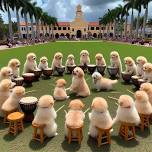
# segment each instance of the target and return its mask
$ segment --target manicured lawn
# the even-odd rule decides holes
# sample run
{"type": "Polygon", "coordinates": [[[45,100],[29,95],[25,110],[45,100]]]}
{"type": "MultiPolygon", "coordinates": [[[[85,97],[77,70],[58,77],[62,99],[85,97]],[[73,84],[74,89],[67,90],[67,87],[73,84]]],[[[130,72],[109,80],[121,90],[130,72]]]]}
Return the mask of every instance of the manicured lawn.
{"type": "MultiPolygon", "coordinates": [[[[68,106],[70,100],[76,97],[71,96],[69,100],[62,102],[55,102],[55,110],[65,104],[65,108],[58,112],[58,116],[56,121],[58,125],[58,131],[59,135],[54,138],[45,140],[44,144],[42,145],[38,142],[32,141],[32,136],[33,130],[31,124],[25,124],[25,128],[23,132],[14,137],[8,134],[8,125],[4,125],[1,119],[0,128],[0,147],[2,152],[17,152],[21,151],[23,152],[38,151],[45,152],[49,151],[56,152],[68,151],[71,152],[76,151],[87,152],[93,151],[95,152],[102,151],[109,152],[107,151],[116,152],[130,152],[128,151],[150,152],[152,148],[152,135],[149,133],[152,128],[145,130],[142,134],[139,129],[136,130],[137,136],[137,141],[133,140],[129,142],[124,141],[118,134],[119,124],[114,126],[114,130],[111,135],[112,137],[112,142],[110,146],[104,146],[97,148],[96,140],[88,138],[88,126],[89,128],[88,114],[86,114],[85,122],[83,132],[83,140],[81,146],[76,143],[68,144],[64,137],[64,122],[65,118],[64,109],[67,109],[67,104],[68,106]]],[[[0,67],[7,65],[8,61],[12,58],[16,58],[20,59],[22,65],[21,68],[22,70],[25,60],[27,52],[32,52],[36,53],[37,57],[37,62],[39,62],[39,58],[44,55],[48,57],[49,61],[49,65],[51,65],[54,53],[58,51],[62,52],[64,56],[63,60],[63,64],[65,63],[67,55],[71,53],[75,55],[75,60],[78,65],[79,63],[79,54],[82,49],[87,49],[90,53],[91,63],[95,63],[95,54],[99,52],[103,54],[105,58],[108,66],[109,62],[109,55],[112,50],[116,50],[119,52],[123,63],[123,59],[126,55],[135,58],[140,55],[144,55],[152,63],[152,48],[147,48],[139,46],[135,46],[124,44],[115,43],[107,42],[57,42],[55,43],[51,43],[26,47],[19,48],[0,51],[0,67]]],[[[90,75],[86,74],[85,76],[91,90],[91,96],[81,99],[85,103],[85,107],[84,111],[90,106],[93,98],[97,96],[101,96],[108,100],[109,107],[109,111],[114,118],[117,107],[114,100],[109,100],[108,96],[118,97],[122,94],[128,94],[127,89],[132,90],[134,86],[130,85],[126,85],[122,83],[121,79],[111,92],[97,92],[92,89],[92,80],[90,75]],[[116,91],[121,93],[112,93],[116,91]]],[[[38,98],[45,94],[52,94],[54,89],[53,85],[59,77],[53,77],[49,80],[41,80],[33,83],[33,87],[29,88],[26,88],[26,90],[36,90],[36,92],[30,93],[28,95],[36,96],[38,98]]],[[[71,83],[71,75],[66,75],[65,73],[64,78],[68,82],[67,87],[69,87],[71,83]]]]}

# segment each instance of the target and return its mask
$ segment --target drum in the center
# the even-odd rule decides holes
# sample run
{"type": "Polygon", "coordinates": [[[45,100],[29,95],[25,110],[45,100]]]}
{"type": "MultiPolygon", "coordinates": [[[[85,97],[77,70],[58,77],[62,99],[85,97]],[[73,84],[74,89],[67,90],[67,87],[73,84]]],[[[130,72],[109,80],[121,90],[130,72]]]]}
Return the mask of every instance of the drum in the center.
{"type": "Polygon", "coordinates": [[[95,72],[96,68],[96,65],[92,64],[88,64],[90,65],[87,65],[88,71],[91,75],[95,72]]]}
{"type": "Polygon", "coordinates": [[[27,122],[32,122],[34,118],[34,114],[33,113],[35,110],[37,106],[38,99],[35,97],[25,97],[21,99],[19,103],[22,111],[24,112],[25,116],[24,120],[27,122]]]}
{"type": "Polygon", "coordinates": [[[24,79],[25,85],[32,86],[32,82],[34,81],[34,74],[32,73],[25,73],[22,75],[24,79]]]}

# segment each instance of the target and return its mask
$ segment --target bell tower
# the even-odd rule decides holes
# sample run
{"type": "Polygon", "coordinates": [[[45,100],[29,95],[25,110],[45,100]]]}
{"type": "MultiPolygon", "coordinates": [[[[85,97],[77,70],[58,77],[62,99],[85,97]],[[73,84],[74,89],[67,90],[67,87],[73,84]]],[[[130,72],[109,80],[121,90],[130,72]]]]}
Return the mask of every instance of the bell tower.
{"type": "Polygon", "coordinates": [[[76,9],[76,20],[83,20],[83,14],[81,5],[79,4],[76,9]]]}

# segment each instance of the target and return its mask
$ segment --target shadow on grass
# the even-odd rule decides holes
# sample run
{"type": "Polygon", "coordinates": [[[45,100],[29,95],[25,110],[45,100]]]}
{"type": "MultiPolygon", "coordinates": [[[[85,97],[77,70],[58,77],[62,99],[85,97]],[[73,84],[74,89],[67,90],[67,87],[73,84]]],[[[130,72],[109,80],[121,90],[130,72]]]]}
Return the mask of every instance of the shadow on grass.
{"type": "Polygon", "coordinates": [[[6,142],[10,142],[17,138],[18,134],[19,136],[21,132],[17,133],[16,136],[13,135],[7,132],[8,133],[4,135],[3,138],[6,142]]]}
{"type": "Polygon", "coordinates": [[[116,141],[116,143],[122,147],[123,147],[131,148],[136,146],[140,143],[138,141],[134,139],[129,141],[124,140],[123,138],[117,135],[118,136],[114,136],[110,137],[112,138],[112,140],[116,141]]]}
{"type": "Polygon", "coordinates": [[[129,86],[133,83],[129,82],[122,81],[120,82],[122,85],[129,86]]]}
{"type": "Polygon", "coordinates": [[[42,144],[38,141],[32,139],[29,144],[29,146],[32,150],[36,151],[41,149],[45,147],[46,145],[47,147],[47,145],[53,138],[54,137],[50,138],[47,138],[45,139],[43,144],[42,144]]]}
{"type": "Polygon", "coordinates": [[[68,144],[67,140],[66,139],[62,142],[62,146],[63,150],[70,152],[75,152],[79,150],[80,148],[80,144],[79,146],[78,142],[71,142],[71,144],[68,144]]]}
{"type": "Polygon", "coordinates": [[[136,128],[136,134],[141,137],[146,138],[149,136],[150,136],[150,129],[148,128],[144,128],[146,129],[142,132],[140,128],[136,128]]]}
{"type": "Polygon", "coordinates": [[[90,148],[92,152],[110,152],[111,150],[111,149],[110,145],[106,144],[108,145],[103,145],[99,147],[98,147],[97,143],[97,139],[90,137],[88,137],[87,144],[90,148]]]}

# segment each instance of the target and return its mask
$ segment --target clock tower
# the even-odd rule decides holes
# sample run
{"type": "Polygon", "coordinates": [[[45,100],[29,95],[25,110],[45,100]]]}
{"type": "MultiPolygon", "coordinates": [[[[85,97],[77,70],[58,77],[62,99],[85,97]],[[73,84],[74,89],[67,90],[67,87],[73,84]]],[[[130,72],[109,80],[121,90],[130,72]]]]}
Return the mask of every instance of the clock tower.
{"type": "Polygon", "coordinates": [[[79,20],[83,20],[83,13],[81,9],[82,8],[80,4],[79,4],[76,9],[76,18],[74,19],[79,20]]]}

